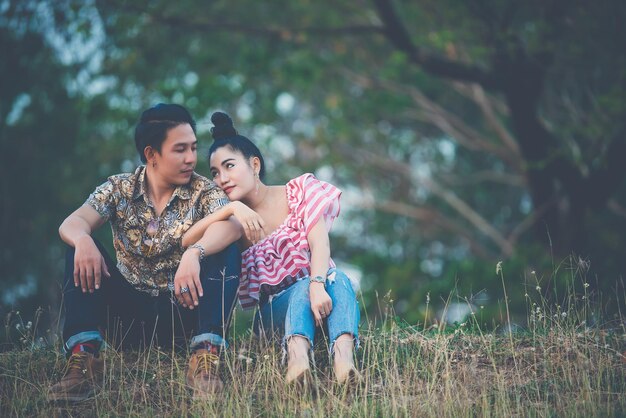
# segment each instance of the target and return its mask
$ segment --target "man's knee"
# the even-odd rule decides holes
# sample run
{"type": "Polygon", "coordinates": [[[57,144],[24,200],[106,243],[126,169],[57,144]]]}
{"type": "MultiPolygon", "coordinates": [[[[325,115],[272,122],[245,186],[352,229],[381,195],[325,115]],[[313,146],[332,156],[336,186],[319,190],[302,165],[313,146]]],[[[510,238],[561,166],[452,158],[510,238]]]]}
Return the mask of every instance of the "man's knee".
{"type": "MultiPolygon", "coordinates": [[[[65,255],[66,263],[71,263],[66,265],[73,268],[73,264],[75,253],[75,248],[69,245],[66,245],[66,251],[65,255]]],[[[109,263],[110,258],[106,249],[100,241],[92,237],[92,238],[98,249],[104,258],[108,265],[109,263]]]]}
{"type": "Polygon", "coordinates": [[[238,278],[241,270],[241,254],[237,245],[235,244],[231,244],[223,250],[215,254],[208,255],[201,263],[201,277],[207,277],[218,276],[225,279],[235,276],[238,278]]]}
{"type": "Polygon", "coordinates": [[[222,251],[223,256],[225,260],[225,265],[229,267],[235,267],[239,270],[241,263],[241,253],[237,244],[231,244],[222,251]]]}

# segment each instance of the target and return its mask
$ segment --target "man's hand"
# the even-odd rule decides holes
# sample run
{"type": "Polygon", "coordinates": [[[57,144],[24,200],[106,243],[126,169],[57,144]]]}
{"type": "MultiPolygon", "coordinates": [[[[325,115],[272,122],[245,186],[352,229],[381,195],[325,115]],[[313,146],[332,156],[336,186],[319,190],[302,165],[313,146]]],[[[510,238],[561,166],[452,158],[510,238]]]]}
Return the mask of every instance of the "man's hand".
{"type": "Polygon", "coordinates": [[[91,293],[100,288],[102,275],[103,274],[107,277],[111,277],[104,259],[97,247],[91,236],[86,235],[76,240],[74,260],[74,283],[76,287],[81,287],[84,294],[88,291],[91,293]]]}
{"type": "Polygon", "coordinates": [[[199,302],[199,297],[203,297],[203,291],[200,280],[200,274],[199,249],[191,248],[184,252],[174,278],[174,286],[175,296],[180,304],[184,307],[193,310],[194,306],[198,306],[199,302]],[[180,291],[183,290],[188,289],[185,291],[180,291]]]}
{"type": "Polygon", "coordinates": [[[323,283],[317,283],[313,282],[309,284],[311,310],[312,310],[315,320],[317,326],[321,327],[323,324],[323,320],[328,317],[333,307],[331,298],[325,290],[323,283]]]}

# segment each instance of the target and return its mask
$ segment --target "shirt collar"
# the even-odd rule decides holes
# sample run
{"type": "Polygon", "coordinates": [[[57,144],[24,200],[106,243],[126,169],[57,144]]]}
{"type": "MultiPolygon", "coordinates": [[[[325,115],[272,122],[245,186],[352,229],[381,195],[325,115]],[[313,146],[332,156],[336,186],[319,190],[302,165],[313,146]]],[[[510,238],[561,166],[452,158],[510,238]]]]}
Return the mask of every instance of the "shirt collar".
{"type": "Polygon", "coordinates": [[[133,195],[133,200],[137,199],[143,196],[147,191],[145,183],[145,178],[146,166],[139,166],[134,173],[136,177],[136,182],[133,195]]]}
{"type": "MultiPolygon", "coordinates": [[[[147,191],[145,173],[146,175],[146,166],[139,166],[134,174],[135,174],[137,181],[134,192],[133,196],[133,200],[137,199],[145,195],[147,191]]],[[[196,178],[195,172],[187,185],[181,185],[177,186],[174,191],[170,200],[171,202],[176,196],[180,199],[187,200],[191,198],[192,182],[193,184],[196,178]]]]}
{"type": "Polygon", "coordinates": [[[184,185],[177,186],[172,196],[172,198],[177,197],[180,199],[187,200],[191,198],[191,186],[193,179],[193,175],[191,180],[190,178],[190,182],[184,185]]]}

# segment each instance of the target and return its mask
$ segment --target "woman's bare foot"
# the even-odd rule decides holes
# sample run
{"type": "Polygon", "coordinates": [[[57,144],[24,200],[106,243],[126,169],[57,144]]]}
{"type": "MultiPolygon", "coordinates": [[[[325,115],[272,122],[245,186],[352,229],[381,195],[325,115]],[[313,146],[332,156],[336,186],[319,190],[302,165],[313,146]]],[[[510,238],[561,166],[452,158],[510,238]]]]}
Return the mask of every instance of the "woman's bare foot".
{"type": "Polygon", "coordinates": [[[343,384],[355,381],[360,378],[360,374],[355,366],[353,353],[354,349],[354,340],[352,335],[348,334],[343,334],[336,339],[334,346],[334,364],[333,362],[335,376],[338,383],[343,384]]]}
{"type": "Polygon", "coordinates": [[[288,360],[286,378],[286,383],[289,384],[298,380],[310,372],[310,367],[308,354],[310,347],[308,340],[301,336],[296,335],[290,337],[287,343],[288,360]]]}

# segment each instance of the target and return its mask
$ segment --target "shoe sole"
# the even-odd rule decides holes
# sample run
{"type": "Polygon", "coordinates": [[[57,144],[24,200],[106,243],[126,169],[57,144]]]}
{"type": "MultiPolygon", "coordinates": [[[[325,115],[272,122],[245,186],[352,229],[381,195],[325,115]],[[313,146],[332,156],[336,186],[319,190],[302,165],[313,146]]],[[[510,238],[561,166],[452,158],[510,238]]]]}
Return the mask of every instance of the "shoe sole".
{"type": "Polygon", "coordinates": [[[48,394],[48,402],[79,402],[84,401],[92,397],[95,392],[96,391],[92,390],[84,395],[60,395],[48,394]]]}

